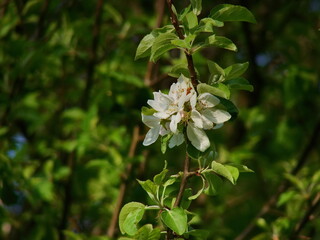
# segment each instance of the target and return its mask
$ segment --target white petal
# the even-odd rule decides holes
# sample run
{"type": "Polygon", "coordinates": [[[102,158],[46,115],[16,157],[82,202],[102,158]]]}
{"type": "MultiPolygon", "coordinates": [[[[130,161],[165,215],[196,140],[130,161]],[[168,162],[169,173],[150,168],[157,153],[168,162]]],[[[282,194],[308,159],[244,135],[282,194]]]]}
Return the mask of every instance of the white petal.
{"type": "Polygon", "coordinates": [[[191,113],[191,118],[193,121],[195,126],[199,128],[203,128],[203,121],[200,113],[196,110],[192,110],[191,113]]]}
{"type": "Polygon", "coordinates": [[[169,111],[162,111],[154,113],[154,116],[160,119],[166,119],[170,117],[170,115],[171,115],[169,111]]]}
{"type": "Polygon", "coordinates": [[[182,144],[184,141],[184,135],[181,133],[177,133],[179,134],[174,134],[170,140],[169,141],[169,148],[173,148],[174,146],[178,146],[182,144]]]}
{"type": "Polygon", "coordinates": [[[194,124],[190,123],[189,122],[187,129],[187,134],[188,138],[191,142],[193,146],[202,152],[203,152],[210,147],[210,142],[205,132],[201,129],[195,127],[194,124]]]}
{"type": "Polygon", "coordinates": [[[191,96],[190,103],[192,109],[195,109],[196,104],[197,100],[197,94],[195,93],[191,96]]]}
{"type": "Polygon", "coordinates": [[[208,129],[212,129],[213,127],[213,123],[207,118],[203,115],[202,116],[202,112],[199,114],[201,114],[203,125],[203,129],[208,130],[208,129]]]}
{"type": "Polygon", "coordinates": [[[165,105],[161,105],[161,103],[154,100],[148,100],[147,102],[154,110],[159,111],[164,111],[166,106],[165,105]]]}
{"type": "Polygon", "coordinates": [[[181,117],[180,113],[176,113],[178,114],[172,116],[171,119],[170,126],[170,130],[174,133],[176,133],[177,129],[177,126],[180,121],[181,121],[181,117]]]}
{"type": "Polygon", "coordinates": [[[143,143],[144,146],[148,146],[155,142],[158,138],[160,129],[160,126],[153,128],[150,129],[146,135],[144,140],[143,143]]]}
{"type": "Polygon", "coordinates": [[[220,102],[220,100],[216,97],[213,95],[209,93],[204,93],[199,95],[198,100],[205,108],[210,108],[215,106],[219,104],[220,102]]]}
{"type": "Polygon", "coordinates": [[[224,122],[228,121],[231,117],[231,115],[226,111],[218,109],[216,109],[210,108],[212,109],[207,109],[203,110],[202,114],[211,121],[216,124],[224,123],[224,122]]]}
{"type": "Polygon", "coordinates": [[[146,115],[142,114],[142,122],[150,128],[152,128],[156,127],[160,125],[160,119],[152,115],[146,115]]]}
{"type": "Polygon", "coordinates": [[[169,127],[167,128],[166,128],[162,126],[161,125],[159,133],[161,136],[168,135],[166,134],[170,133],[169,127]]]}

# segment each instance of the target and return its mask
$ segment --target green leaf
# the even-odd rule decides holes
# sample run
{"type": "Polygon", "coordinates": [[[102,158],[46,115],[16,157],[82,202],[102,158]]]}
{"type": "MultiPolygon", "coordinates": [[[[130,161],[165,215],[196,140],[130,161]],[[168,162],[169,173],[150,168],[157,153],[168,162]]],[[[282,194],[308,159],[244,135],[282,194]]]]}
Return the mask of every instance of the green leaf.
{"type": "Polygon", "coordinates": [[[166,187],[171,185],[176,182],[178,178],[175,176],[170,176],[170,178],[165,182],[164,182],[163,186],[166,187]]]}
{"type": "Polygon", "coordinates": [[[173,136],[172,132],[171,134],[167,134],[167,135],[161,137],[161,152],[164,154],[166,152],[168,144],[168,142],[171,138],[173,136]]]}
{"type": "Polygon", "coordinates": [[[152,115],[157,111],[152,108],[150,108],[143,106],[141,110],[142,114],[144,115],[148,115],[148,116],[152,115]]]}
{"type": "Polygon", "coordinates": [[[237,168],[230,165],[226,165],[224,166],[228,169],[232,176],[234,181],[235,184],[239,176],[239,170],[237,168]]]}
{"type": "Polygon", "coordinates": [[[208,172],[204,172],[203,175],[207,181],[207,187],[204,191],[205,194],[212,196],[218,195],[219,192],[223,183],[220,177],[212,173],[208,172]]]}
{"type": "Polygon", "coordinates": [[[154,202],[158,203],[157,193],[159,189],[159,186],[155,184],[155,183],[150,180],[143,181],[137,180],[142,187],[147,193],[149,196],[154,202]]]}
{"type": "Polygon", "coordinates": [[[181,74],[182,74],[187,77],[190,77],[190,73],[188,69],[187,64],[183,63],[179,64],[173,66],[168,74],[168,75],[173,77],[175,78],[179,78],[181,74]]]}
{"type": "Polygon", "coordinates": [[[249,63],[247,62],[244,63],[234,64],[230,66],[225,69],[224,70],[226,78],[226,80],[227,80],[239,77],[246,71],[249,65],[249,63]]]}
{"type": "Polygon", "coordinates": [[[186,16],[185,18],[187,27],[187,29],[191,30],[192,29],[196,27],[197,25],[198,27],[198,19],[194,12],[189,12],[186,16]]]}
{"type": "Polygon", "coordinates": [[[170,33],[165,33],[161,34],[155,38],[154,42],[151,48],[151,52],[150,61],[151,59],[154,63],[155,62],[165,53],[170,50],[174,48],[176,48],[176,46],[171,43],[172,40],[177,39],[178,39],[176,35],[173,33],[168,32],[170,33]]]}
{"type": "Polygon", "coordinates": [[[146,224],[138,230],[137,234],[135,236],[135,240],[159,240],[160,238],[160,229],[158,228],[153,229],[153,226],[150,224],[146,224]]]}
{"type": "Polygon", "coordinates": [[[202,177],[201,176],[203,183],[201,188],[200,191],[199,189],[197,193],[187,198],[190,200],[194,200],[199,197],[204,190],[205,188],[205,179],[202,177]]]}
{"type": "Polygon", "coordinates": [[[197,15],[199,15],[201,13],[202,9],[202,0],[190,0],[192,8],[193,8],[193,13],[197,15]]]}
{"type": "Polygon", "coordinates": [[[136,224],[141,220],[145,210],[145,205],[142,204],[138,202],[131,202],[125,205],[124,205],[120,212],[119,217],[119,225],[121,233],[124,234],[126,233],[130,235],[134,235],[136,233],[137,229],[136,224]]]}
{"type": "Polygon", "coordinates": [[[154,183],[158,185],[162,185],[168,171],[168,169],[164,168],[159,174],[155,175],[153,179],[154,183]]]}
{"type": "Polygon", "coordinates": [[[220,105],[221,104],[225,107],[226,111],[230,113],[232,117],[231,116],[231,120],[235,119],[238,115],[239,111],[238,109],[231,101],[224,98],[218,97],[220,101],[220,105]]]}
{"type": "Polygon", "coordinates": [[[213,74],[222,75],[224,76],[225,74],[224,69],[221,67],[216,63],[212,61],[208,60],[207,62],[209,70],[210,73],[213,74]]]}
{"type": "Polygon", "coordinates": [[[193,193],[191,188],[186,188],[188,189],[185,189],[180,205],[180,207],[184,209],[188,209],[190,207],[191,201],[190,199],[189,201],[189,197],[191,197],[193,193]]]}
{"type": "Polygon", "coordinates": [[[149,56],[151,53],[151,48],[154,42],[155,36],[155,35],[151,33],[144,36],[144,37],[140,42],[138,46],[136,51],[135,60],[149,56]]]}
{"type": "Polygon", "coordinates": [[[257,23],[252,13],[246,8],[242,6],[227,4],[221,4],[212,9],[209,16],[214,19],[220,21],[224,22],[229,21],[241,21],[253,23],[257,23]]]}
{"type": "Polygon", "coordinates": [[[221,27],[225,24],[224,23],[216,20],[214,20],[210,18],[205,18],[201,19],[197,28],[195,29],[194,30],[194,34],[200,33],[201,32],[205,32],[210,33],[214,32],[214,27],[221,27]]]}
{"type": "Polygon", "coordinates": [[[225,37],[220,36],[216,36],[215,34],[213,35],[212,35],[207,38],[203,47],[215,46],[221,48],[222,48],[233,51],[237,51],[237,48],[235,44],[229,39],[225,37]]]}
{"type": "Polygon", "coordinates": [[[223,83],[225,84],[231,89],[244,90],[252,92],[254,89],[252,85],[244,78],[237,78],[229,80],[228,80],[223,83]]]}
{"type": "Polygon", "coordinates": [[[212,86],[209,85],[204,83],[200,83],[202,84],[198,84],[197,89],[197,90],[199,94],[207,92],[220,97],[228,99],[230,98],[230,92],[229,88],[225,85],[221,83],[217,83],[212,86]]]}
{"type": "Polygon", "coordinates": [[[254,171],[250,169],[246,166],[241,164],[231,163],[226,164],[234,167],[236,167],[239,171],[240,173],[247,172],[254,172],[254,171]]]}
{"type": "Polygon", "coordinates": [[[165,225],[179,235],[180,235],[184,234],[187,230],[188,227],[187,222],[187,216],[186,212],[181,208],[177,207],[170,210],[165,209],[161,214],[161,219],[165,225]]]}
{"type": "Polygon", "coordinates": [[[233,184],[235,184],[234,178],[232,174],[227,167],[226,167],[222,164],[215,161],[213,161],[211,165],[211,167],[212,171],[216,173],[221,176],[225,177],[227,179],[233,184]]]}

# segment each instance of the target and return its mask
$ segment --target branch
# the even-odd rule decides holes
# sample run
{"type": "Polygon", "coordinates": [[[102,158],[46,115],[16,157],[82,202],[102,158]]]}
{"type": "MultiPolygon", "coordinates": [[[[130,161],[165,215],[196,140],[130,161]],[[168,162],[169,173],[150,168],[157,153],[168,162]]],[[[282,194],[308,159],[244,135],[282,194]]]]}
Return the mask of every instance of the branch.
{"type": "MultiPolygon", "coordinates": [[[[118,218],[123,202],[125,194],[125,192],[127,188],[127,181],[131,173],[132,169],[132,163],[129,163],[126,168],[125,174],[122,177],[122,184],[121,182],[119,193],[116,204],[110,223],[107,233],[108,238],[109,236],[111,239],[114,235],[118,220],[118,218]]],[[[129,159],[134,157],[136,148],[139,141],[139,127],[135,126],[133,130],[132,141],[131,139],[131,144],[128,155],[129,159]]]]}
{"type": "MultiPolygon", "coordinates": [[[[243,231],[239,234],[235,240],[240,240],[247,239],[247,237],[251,232],[254,228],[257,220],[267,213],[270,209],[277,201],[278,197],[285,191],[289,188],[290,184],[288,180],[284,180],[280,185],[275,194],[269,198],[269,199],[262,207],[259,212],[243,231]]],[[[320,122],[318,122],[310,139],[299,159],[296,166],[295,167],[291,172],[292,175],[296,175],[306,163],[308,159],[308,157],[312,150],[317,144],[317,142],[320,132],[320,122]]]]}
{"type": "MultiPolygon", "coordinates": [[[[171,22],[174,27],[179,38],[183,40],[184,39],[185,39],[182,28],[181,29],[180,24],[176,15],[173,11],[172,8],[172,0],[167,0],[167,4],[170,12],[170,16],[171,22]]],[[[193,87],[196,89],[197,85],[198,85],[197,76],[194,65],[192,56],[189,52],[185,51],[185,53],[187,60],[188,65],[188,69],[190,73],[190,76],[193,87]]]]}
{"type": "Polygon", "coordinates": [[[318,193],[312,202],[310,206],[306,212],[304,216],[298,224],[296,225],[294,230],[289,239],[289,240],[293,240],[297,239],[297,238],[301,231],[305,226],[308,222],[312,220],[312,215],[320,205],[320,193],[318,193]]]}

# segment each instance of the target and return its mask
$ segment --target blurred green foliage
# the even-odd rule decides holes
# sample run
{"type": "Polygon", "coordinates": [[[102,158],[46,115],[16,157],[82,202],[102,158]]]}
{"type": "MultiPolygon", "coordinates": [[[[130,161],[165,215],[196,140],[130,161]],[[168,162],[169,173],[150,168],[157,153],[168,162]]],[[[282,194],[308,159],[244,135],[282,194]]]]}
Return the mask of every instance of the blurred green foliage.
{"type": "MultiPolygon", "coordinates": [[[[181,170],[185,149],[168,150],[164,156],[160,150],[160,142],[146,150],[139,141],[136,147],[132,145],[135,127],[139,127],[141,137],[145,132],[140,117],[140,109],[150,97],[152,90],[165,89],[175,80],[166,74],[170,69],[170,62],[182,62],[179,52],[173,51],[155,65],[149,79],[144,80],[147,69],[147,60],[134,61],[136,47],[143,36],[156,26],[157,16],[161,14],[159,6],[161,1],[134,0],[130,1],[30,0],[2,0],[0,7],[0,239],[84,239],[97,240],[116,239],[119,233],[117,226],[114,237],[107,237],[107,233],[117,201],[120,185],[124,181],[127,185],[123,202],[136,201],[145,202],[149,201],[135,179],[145,180],[161,170],[166,159],[170,169],[181,170]]],[[[216,144],[220,162],[246,163],[256,174],[244,174],[235,188],[224,182],[221,195],[214,197],[200,197],[192,206],[193,211],[198,212],[200,217],[194,219],[194,224],[211,231],[208,239],[234,239],[244,229],[266,201],[275,194],[279,185],[286,180],[287,187],[267,214],[259,218],[254,229],[246,239],[288,239],[299,222],[303,219],[320,188],[319,134],[320,116],[320,69],[319,20],[320,5],[318,0],[294,1],[249,1],[242,3],[255,14],[257,25],[228,23],[222,32],[236,43],[240,50],[235,54],[219,50],[203,50],[193,57],[202,79],[210,76],[205,67],[205,56],[224,67],[236,62],[250,62],[247,77],[256,89],[253,93],[240,92],[234,99],[241,111],[238,118],[210,135],[216,144]],[[300,161],[297,170],[292,172],[300,161]]],[[[301,234],[312,239],[320,239],[319,208],[312,213],[314,220],[306,223],[301,234]]],[[[208,11],[218,3],[235,3],[239,1],[203,1],[203,15],[209,15],[208,11]]],[[[186,1],[177,1],[177,9],[186,5],[186,1]]],[[[169,22],[166,10],[163,23],[169,22]]]]}

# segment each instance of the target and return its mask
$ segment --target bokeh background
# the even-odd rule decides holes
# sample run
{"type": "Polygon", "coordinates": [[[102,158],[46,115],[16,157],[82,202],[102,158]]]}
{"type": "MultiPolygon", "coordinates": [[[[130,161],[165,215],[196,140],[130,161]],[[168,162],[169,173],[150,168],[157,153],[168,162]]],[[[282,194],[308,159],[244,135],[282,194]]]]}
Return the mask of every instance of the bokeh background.
{"type": "MultiPolygon", "coordinates": [[[[176,80],[167,75],[172,63],[185,57],[175,50],[155,64],[148,63],[147,59],[134,61],[135,50],[141,38],[156,27],[169,23],[168,12],[163,0],[107,0],[1,0],[0,8],[0,239],[55,240],[111,240],[120,237],[115,215],[121,205],[130,201],[148,202],[147,196],[135,179],[146,180],[161,170],[166,159],[171,173],[181,171],[185,152],[183,147],[173,149],[162,155],[159,142],[146,149],[141,142],[147,129],[141,122],[140,111],[154,91],[166,89],[176,80]]],[[[256,172],[241,175],[236,187],[224,182],[220,195],[214,197],[202,196],[192,204],[191,209],[200,215],[194,219],[194,226],[210,230],[209,240],[239,239],[320,239],[319,199],[320,185],[320,141],[320,77],[320,0],[287,0],[203,1],[203,16],[207,16],[211,8],[220,3],[242,4],[251,10],[257,19],[258,24],[228,23],[216,32],[231,39],[237,44],[239,51],[234,53],[218,49],[210,49],[195,55],[194,60],[202,81],[206,81],[208,73],[204,56],[225,67],[236,62],[251,62],[246,77],[255,87],[254,93],[240,92],[234,93],[233,100],[240,110],[239,118],[210,133],[210,138],[215,144],[219,155],[217,161],[245,164],[256,172]]],[[[143,221],[158,224],[151,212],[143,221]]],[[[178,10],[187,5],[188,1],[176,1],[178,10]]]]}

